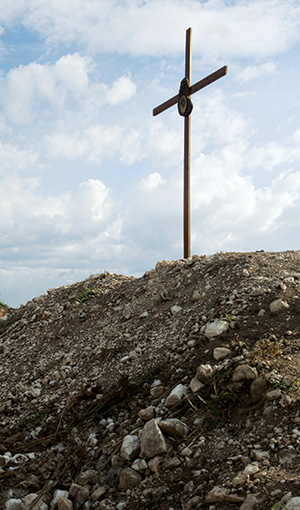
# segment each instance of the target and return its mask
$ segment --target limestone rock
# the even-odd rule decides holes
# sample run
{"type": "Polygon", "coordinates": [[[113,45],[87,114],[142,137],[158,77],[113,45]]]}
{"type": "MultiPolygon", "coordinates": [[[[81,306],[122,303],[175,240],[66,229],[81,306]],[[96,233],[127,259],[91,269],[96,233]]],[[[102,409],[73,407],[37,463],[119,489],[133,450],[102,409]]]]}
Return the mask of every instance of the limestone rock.
{"type": "Polygon", "coordinates": [[[107,488],[103,487],[98,487],[91,495],[91,499],[94,501],[98,501],[107,491],[107,488]]]}
{"type": "Polygon", "coordinates": [[[244,502],[243,503],[240,508],[240,510],[255,510],[259,507],[257,506],[259,502],[256,497],[255,494],[247,494],[247,495],[244,502]]]}
{"type": "Polygon", "coordinates": [[[122,490],[126,490],[131,489],[138,486],[141,483],[142,479],[141,475],[136,471],[129,467],[125,467],[121,472],[120,477],[120,487],[122,490]]]}
{"type": "Polygon", "coordinates": [[[220,503],[224,502],[241,503],[245,500],[244,499],[234,494],[230,494],[230,492],[228,488],[220,486],[215,486],[206,496],[205,501],[208,503],[220,503]]]}
{"type": "Polygon", "coordinates": [[[264,377],[256,377],[258,378],[254,379],[251,385],[250,392],[252,399],[256,401],[260,399],[266,392],[268,388],[268,384],[264,377]]]}
{"type": "Polygon", "coordinates": [[[279,389],[275,389],[270,391],[266,394],[266,396],[267,400],[271,401],[278,400],[281,396],[281,390],[279,389]]]}
{"type": "Polygon", "coordinates": [[[229,327],[229,323],[225,321],[220,320],[216,320],[213,322],[208,324],[205,329],[205,336],[210,339],[219,336],[227,331],[229,327]]]}
{"type": "Polygon", "coordinates": [[[248,464],[244,469],[243,473],[251,476],[259,472],[260,470],[258,466],[254,464],[248,464]]]}
{"type": "Polygon", "coordinates": [[[61,490],[57,490],[54,492],[54,496],[51,502],[50,506],[51,510],[56,510],[58,505],[58,502],[60,498],[68,498],[68,491],[61,490]]]}
{"type": "Polygon", "coordinates": [[[234,382],[238,382],[249,379],[256,379],[258,374],[256,369],[249,366],[250,365],[244,364],[246,365],[241,365],[236,368],[233,374],[232,378],[234,382]]]}
{"type": "Polygon", "coordinates": [[[172,315],[175,316],[182,310],[182,307],[178,306],[179,305],[175,305],[173,306],[172,306],[170,310],[172,315]]]}
{"type": "Polygon", "coordinates": [[[231,483],[234,488],[244,486],[246,483],[248,476],[248,475],[244,473],[240,473],[233,478],[231,483]]]}
{"type": "Polygon", "coordinates": [[[195,376],[191,381],[189,386],[190,386],[191,391],[194,393],[198,391],[204,386],[203,382],[199,381],[199,379],[195,376]]]}
{"type": "Polygon", "coordinates": [[[20,499],[16,499],[12,498],[7,501],[5,505],[5,510],[22,510],[22,500],[20,499]]]}
{"type": "Polygon", "coordinates": [[[157,423],[156,419],[153,419],[146,423],[143,429],[141,443],[141,457],[147,459],[154,457],[167,451],[167,447],[165,439],[157,423]]]}
{"type": "Polygon", "coordinates": [[[81,487],[77,493],[74,502],[74,510],[80,510],[83,506],[85,502],[89,499],[89,487],[87,486],[83,486],[85,487],[81,487]]]}
{"type": "Polygon", "coordinates": [[[199,381],[203,383],[205,383],[211,380],[213,375],[213,368],[208,364],[203,364],[197,367],[196,376],[199,381]]]}
{"type": "Polygon", "coordinates": [[[138,458],[138,459],[135,460],[131,466],[131,468],[135,470],[140,472],[144,472],[147,468],[148,466],[147,462],[143,459],[138,458]]]}
{"type": "Polygon", "coordinates": [[[286,311],[290,308],[289,304],[281,299],[275,299],[270,305],[270,312],[275,315],[279,314],[286,311]]]}
{"type": "Polygon", "coordinates": [[[121,456],[126,460],[131,461],[135,459],[138,455],[140,450],[140,442],[138,436],[134,435],[126,435],[123,440],[123,441],[120,452],[121,456]]]}
{"type": "Polygon", "coordinates": [[[219,361],[229,356],[231,353],[230,349],[221,347],[216,347],[213,352],[213,356],[216,361],[219,361]]]}
{"type": "Polygon", "coordinates": [[[138,415],[142,420],[147,421],[152,420],[150,419],[154,418],[155,412],[155,408],[154,406],[150,406],[146,408],[139,411],[138,415]]]}
{"type": "Polygon", "coordinates": [[[292,497],[286,504],[286,510],[300,510],[300,496],[296,497],[292,497]]]}
{"type": "MultiPolygon", "coordinates": [[[[22,510],[29,510],[33,505],[34,501],[38,499],[38,494],[34,493],[30,493],[22,499],[22,510]]],[[[42,499],[41,498],[34,507],[34,510],[40,510],[43,504],[45,507],[45,505],[42,499]]]]}
{"type": "Polygon", "coordinates": [[[166,404],[169,408],[170,407],[178,403],[186,393],[187,393],[188,389],[187,387],[181,384],[179,384],[173,389],[169,395],[166,400],[166,404]]]}
{"type": "Polygon", "coordinates": [[[73,505],[72,501],[66,498],[60,498],[58,501],[58,510],[73,510],[73,505]]]}
{"type": "Polygon", "coordinates": [[[162,420],[159,424],[159,428],[164,432],[169,435],[174,437],[181,438],[186,437],[188,433],[188,429],[187,425],[178,419],[174,418],[168,418],[170,419],[162,420]]]}

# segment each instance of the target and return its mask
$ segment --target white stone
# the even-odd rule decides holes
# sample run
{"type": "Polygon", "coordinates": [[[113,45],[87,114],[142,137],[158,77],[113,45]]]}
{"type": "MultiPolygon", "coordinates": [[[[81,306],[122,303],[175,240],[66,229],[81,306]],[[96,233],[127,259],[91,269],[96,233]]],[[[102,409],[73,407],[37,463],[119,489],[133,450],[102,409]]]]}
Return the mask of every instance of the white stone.
{"type": "Polygon", "coordinates": [[[281,390],[279,389],[275,389],[273,390],[272,390],[267,393],[266,394],[266,399],[270,401],[276,400],[280,398],[281,394],[281,390]]]}
{"type": "Polygon", "coordinates": [[[173,389],[169,395],[166,400],[166,405],[169,407],[178,403],[186,393],[187,393],[188,389],[187,387],[181,384],[179,384],[173,389]]]}
{"type": "Polygon", "coordinates": [[[204,385],[197,377],[195,377],[191,380],[190,384],[190,388],[192,391],[194,393],[200,390],[204,385]]]}
{"type": "Polygon", "coordinates": [[[148,467],[148,466],[147,462],[143,459],[142,459],[139,458],[135,460],[131,466],[131,468],[135,470],[140,472],[144,472],[148,467]]]}
{"type": "Polygon", "coordinates": [[[196,375],[197,379],[203,383],[210,381],[213,375],[213,368],[208,364],[203,364],[197,367],[196,375]]]}
{"type": "Polygon", "coordinates": [[[22,503],[21,499],[11,499],[7,501],[5,505],[5,510],[21,510],[22,508],[22,503]]]}
{"type": "Polygon", "coordinates": [[[247,495],[244,502],[243,503],[240,508],[240,510],[254,510],[258,508],[258,501],[255,494],[247,494],[247,495]]]}
{"type": "Polygon", "coordinates": [[[205,336],[210,339],[220,335],[224,333],[228,330],[229,326],[229,323],[225,321],[219,320],[215,320],[215,321],[207,325],[205,329],[205,336]]]}
{"type": "Polygon", "coordinates": [[[248,464],[245,468],[243,472],[245,474],[250,476],[255,474],[259,472],[260,471],[259,467],[253,464],[248,464]]]}
{"type": "Polygon", "coordinates": [[[233,478],[231,483],[234,488],[239,487],[240,487],[246,484],[247,479],[248,475],[244,473],[238,473],[238,475],[237,475],[233,478]]]}
{"type": "Polygon", "coordinates": [[[50,506],[51,510],[55,510],[57,509],[58,501],[61,498],[68,498],[69,493],[67,492],[69,491],[60,490],[56,490],[54,493],[54,495],[50,506]]]}
{"type": "Polygon", "coordinates": [[[141,458],[148,459],[152,458],[158,455],[167,451],[167,446],[163,435],[158,425],[157,420],[153,419],[146,423],[143,429],[141,440],[141,458]]]}
{"type": "Polygon", "coordinates": [[[232,377],[233,381],[237,382],[249,379],[256,379],[258,375],[256,369],[249,366],[250,365],[244,364],[246,365],[241,365],[236,368],[234,372],[232,377]]]}
{"type": "Polygon", "coordinates": [[[270,305],[270,312],[275,315],[276,315],[288,310],[290,307],[288,303],[280,299],[275,299],[270,305]]]}
{"type": "Polygon", "coordinates": [[[294,497],[289,500],[286,505],[286,510],[300,510],[300,496],[298,497],[294,497]]]}
{"type": "Polygon", "coordinates": [[[138,456],[140,448],[140,442],[138,436],[134,435],[126,435],[123,440],[123,441],[120,452],[122,457],[126,460],[132,461],[133,460],[138,456]]]}
{"type": "Polygon", "coordinates": [[[172,315],[174,316],[178,314],[182,309],[183,308],[177,305],[173,305],[175,306],[172,306],[170,310],[172,315]]]}
{"type": "Polygon", "coordinates": [[[155,411],[155,407],[154,406],[150,406],[146,408],[139,411],[138,414],[139,418],[140,418],[145,421],[148,421],[154,418],[155,411]]]}
{"type": "Polygon", "coordinates": [[[147,311],[145,311],[141,313],[139,317],[142,318],[148,317],[148,315],[149,315],[147,311]]]}
{"type": "Polygon", "coordinates": [[[229,356],[231,353],[230,349],[226,348],[218,347],[214,349],[213,354],[214,359],[217,361],[221,360],[229,356]]]}
{"type": "Polygon", "coordinates": [[[182,438],[187,436],[189,430],[187,425],[183,422],[176,418],[167,418],[167,419],[160,421],[159,424],[160,429],[165,433],[171,436],[179,438],[182,438]]]}

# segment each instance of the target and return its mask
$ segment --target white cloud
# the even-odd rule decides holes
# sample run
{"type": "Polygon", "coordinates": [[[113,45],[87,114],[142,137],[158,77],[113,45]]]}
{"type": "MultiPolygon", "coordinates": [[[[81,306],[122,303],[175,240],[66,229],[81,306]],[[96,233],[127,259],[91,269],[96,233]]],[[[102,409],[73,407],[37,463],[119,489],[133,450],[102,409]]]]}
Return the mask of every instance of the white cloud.
{"type": "Polygon", "coordinates": [[[128,76],[122,76],[114,82],[111,88],[107,93],[107,102],[112,105],[117,105],[129,100],[136,92],[136,86],[131,80],[128,76]]]}
{"type": "Polygon", "coordinates": [[[48,109],[48,115],[53,108],[58,116],[63,117],[69,107],[75,111],[82,109],[83,114],[87,108],[90,112],[103,104],[117,105],[129,100],[135,93],[136,87],[129,76],[122,76],[114,82],[111,88],[105,84],[93,80],[92,75],[95,65],[90,57],[84,57],[77,53],[63,56],[53,64],[47,64],[43,65],[35,62],[10,70],[7,75],[0,80],[0,100],[7,118],[15,123],[28,124],[37,120],[37,112],[48,109]]]}
{"type": "Polygon", "coordinates": [[[142,190],[147,191],[147,190],[152,191],[166,182],[158,172],[157,172],[149,174],[145,179],[143,179],[138,183],[137,188],[142,190]]]}
{"type": "Polygon", "coordinates": [[[2,183],[0,191],[0,215],[3,221],[3,228],[6,233],[8,245],[28,248],[30,244],[38,250],[43,246],[43,251],[47,247],[58,255],[61,244],[68,244],[79,238],[83,239],[87,237],[106,232],[110,223],[114,222],[118,216],[110,191],[101,181],[89,179],[72,192],[65,192],[55,196],[43,196],[40,192],[37,182],[30,179],[11,178],[8,176],[2,183]],[[53,244],[54,239],[58,245],[53,244]]]}
{"type": "Polygon", "coordinates": [[[83,158],[87,161],[93,163],[98,162],[105,157],[118,157],[124,164],[132,164],[136,161],[142,159],[143,157],[140,141],[140,133],[133,129],[126,130],[118,126],[105,127],[104,125],[96,124],[88,127],[79,132],[57,133],[46,135],[44,142],[49,158],[57,158],[62,157],[68,160],[74,160],[79,158],[83,158]]]}
{"type": "Polygon", "coordinates": [[[138,1],[132,0],[125,3],[115,0],[108,2],[104,0],[69,0],[59,1],[33,0],[20,2],[18,10],[6,0],[4,20],[10,20],[22,12],[23,22],[27,27],[38,31],[51,43],[63,42],[68,44],[76,42],[86,46],[90,52],[108,52],[129,53],[133,55],[164,55],[176,52],[182,52],[182,38],[178,37],[189,25],[195,29],[194,53],[202,56],[217,55],[259,57],[274,55],[285,50],[299,40],[299,3],[295,0],[288,0],[284,3],[279,0],[247,0],[243,2],[226,2],[226,0],[200,2],[196,0],[158,0],[138,1]]]}
{"type": "Polygon", "coordinates": [[[17,123],[28,123],[33,121],[35,117],[32,113],[36,113],[45,100],[54,110],[60,110],[70,98],[77,99],[87,93],[89,80],[88,75],[92,68],[91,58],[86,57],[82,57],[77,54],[63,56],[53,65],[49,64],[43,65],[34,62],[27,65],[10,70],[6,77],[2,78],[0,98],[4,111],[9,119],[17,123]]]}
{"type": "Polygon", "coordinates": [[[239,79],[242,83],[246,83],[252,81],[252,80],[256,80],[265,76],[267,76],[276,72],[276,64],[273,62],[266,62],[268,63],[261,64],[254,66],[247,66],[243,68],[240,74],[239,79]]]}
{"type": "Polygon", "coordinates": [[[24,170],[34,166],[37,162],[39,157],[38,153],[30,149],[24,150],[17,146],[9,143],[4,143],[0,141],[0,175],[3,174],[4,175],[8,173],[14,172],[17,170],[24,170]]]}
{"type": "Polygon", "coordinates": [[[256,168],[260,168],[266,170],[272,170],[283,163],[292,163],[296,161],[300,161],[300,147],[288,144],[284,145],[281,145],[276,142],[270,142],[262,146],[254,146],[249,152],[247,159],[247,167],[251,169],[256,168]]]}

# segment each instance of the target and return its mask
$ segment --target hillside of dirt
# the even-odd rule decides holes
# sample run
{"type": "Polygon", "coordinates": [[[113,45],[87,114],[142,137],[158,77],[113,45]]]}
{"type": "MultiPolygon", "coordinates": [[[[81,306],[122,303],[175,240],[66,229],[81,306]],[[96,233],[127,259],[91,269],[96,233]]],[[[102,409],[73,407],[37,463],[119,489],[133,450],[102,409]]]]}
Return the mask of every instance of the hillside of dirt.
{"type": "Polygon", "coordinates": [[[190,259],[158,262],[155,268],[138,278],[108,273],[94,275],[82,282],[54,289],[15,310],[4,309],[0,322],[0,508],[7,510],[219,510],[300,510],[300,251],[288,251],[277,253],[220,253],[210,256],[194,256],[190,259]]]}

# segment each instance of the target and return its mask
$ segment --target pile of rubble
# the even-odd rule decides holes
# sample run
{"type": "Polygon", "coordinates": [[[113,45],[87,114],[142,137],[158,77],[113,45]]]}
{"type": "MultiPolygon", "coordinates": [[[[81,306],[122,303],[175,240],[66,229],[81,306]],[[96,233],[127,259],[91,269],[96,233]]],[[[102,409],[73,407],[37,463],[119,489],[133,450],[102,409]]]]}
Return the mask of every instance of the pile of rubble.
{"type": "Polygon", "coordinates": [[[93,276],[80,283],[51,290],[16,310],[8,310],[0,320],[0,507],[6,510],[139,510],[143,509],[174,510],[219,509],[258,510],[300,510],[300,332],[300,252],[290,251],[281,253],[221,253],[211,256],[194,256],[189,260],[164,261],[140,278],[105,273],[93,276]]]}

